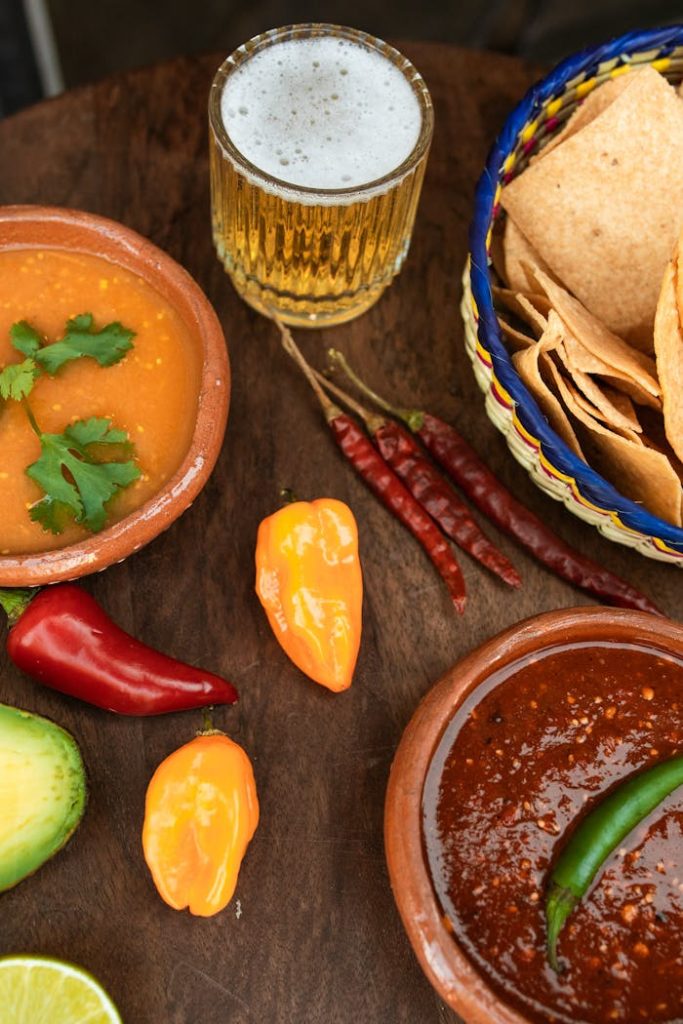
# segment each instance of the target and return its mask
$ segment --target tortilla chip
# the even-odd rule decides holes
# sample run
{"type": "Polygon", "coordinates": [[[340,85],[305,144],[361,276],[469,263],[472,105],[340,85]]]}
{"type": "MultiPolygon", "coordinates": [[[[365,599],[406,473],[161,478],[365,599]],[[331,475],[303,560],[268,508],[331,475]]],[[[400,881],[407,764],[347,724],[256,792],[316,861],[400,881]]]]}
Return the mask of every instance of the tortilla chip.
{"type": "Polygon", "coordinates": [[[606,385],[601,385],[588,374],[572,366],[564,342],[557,349],[558,355],[575,384],[580,396],[584,397],[594,410],[593,415],[610,426],[637,433],[642,431],[630,398],[606,385]]]}
{"type": "MultiPolygon", "coordinates": [[[[573,393],[577,401],[589,414],[609,428],[637,443],[641,443],[642,428],[636,419],[637,430],[632,425],[626,416],[618,418],[615,416],[616,406],[612,406],[607,395],[603,393],[600,397],[604,400],[596,406],[579,388],[575,387],[573,393]]],[[[616,396],[625,398],[629,402],[628,396],[621,396],[610,388],[605,390],[616,396]]]]}
{"type": "Polygon", "coordinates": [[[683,334],[676,294],[677,290],[678,266],[673,262],[667,266],[662,285],[655,323],[655,347],[658,369],[662,388],[664,424],[666,436],[678,458],[683,460],[683,334]]]}
{"type": "MultiPolygon", "coordinates": [[[[529,300],[526,296],[521,293],[494,286],[492,290],[494,298],[508,307],[517,317],[531,328],[531,334],[524,333],[512,325],[502,316],[497,312],[499,325],[513,351],[522,351],[530,347],[536,339],[540,338],[547,326],[547,320],[529,300]]],[[[547,311],[550,305],[544,295],[531,296],[541,304],[547,311]]]]}
{"type": "Polygon", "coordinates": [[[683,150],[683,106],[674,90],[658,72],[647,66],[636,73],[628,86],[593,120],[523,171],[502,190],[502,205],[530,246],[589,311],[605,323],[610,330],[646,351],[652,351],[652,331],[662,276],[683,224],[683,176],[680,172],[678,154],[683,150]]]}
{"type": "Polygon", "coordinates": [[[564,349],[567,355],[567,364],[571,374],[575,372],[599,375],[602,381],[630,397],[641,406],[646,406],[661,412],[661,400],[653,396],[630,377],[615,370],[585,348],[568,332],[564,339],[564,349]]]}
{"type": "Polygon", "coordinates": [[[637,444],[643,444],[642,431],[638,433],[629,428],[612,424],[608,418],[600,409],[596,407],[575,387],[572,392],[575,399],[582,409],[603,425],[617,433],[621,436],[627,438],[637,444]]]}
{"type": "Polygon", "coordinates": [[[648,409],[641,411],[643,431],[642,437],[645,444],[649,447],[654,448],[666,455],[674,470],[683,484],[683,462],[677,458],[666,437],[664,429],[663,418],[660,414],[648,409]]]}
{"type": "Polygon", "coordinates": [[[509,345],[513,352],[523,351],[536,343],[537,339],[518,330],[507,322],[503,317],[497,314],[499,326],[509,345]]]}
{"type": "Polygon", "coordinates": [[[606,424],[614,429],[620,429],[635,435],[642,433],[642,428],[639,421],[632,401],[628,395],[621,393],[607,385],[599,386],[596,381],[586,375],[578,374],[577,387],[595,407],[606,424]]]}
{"type": "MultiPolygon", "coordinates": [[[[596,367],[599,361],[608,367],[608,371],[618,378],[622,376],[635,382],[653,398],[659,399],[661,392],[657,377],[657,369],[654,360],[645,354],[635,350],[610,331],[575,298],[559,285],[554,282],[538,268],[528,268],[529,274],[545,294],[576,341],[594,357],[596,367]]],[[[588,370],[583,366],[584,372],[601,372],[597,369],[588,370]]]]}
{"type": "Polygon", "coordinates": [[[627,420],[631,428],[637,433],[642,432],[642,427],[632,401],[629,396],[609,386],[604,386],[602,390],[603,394],[607,397],[610,402],[627,420]]]}
{"type": "Polygon", "coordinates": [[[528,324],[540,338],[547,325],[547,319],[550,308],[549,300],[543,294],[528,294],[494,286],[492,290],[494,298],[501,302],[521,320],[528,324]]]}
{"type": "Polygon", "coordinates": [[[504,282],[511,290],[524,293],[529,291],[529,283],[526,271],[521,266],[522,261],[533,268],[538,267],[548,274],[552,274],[546,262],[537,253],[510,217],[505,219],[502,241],[503,263],[503,272],[501,276],[504,282]]]}
{"type": "Polygon", "coordinates": [[[566,397],[570,396],[573,403],[577,405],[592,418],[603,424],[615,433],[641,446],[642,441],[638,434],[627,426],[614,426],[608,422],[599,407],[594,406],[569,380],[559,375],[559,371],[555,367],[554,379],[558,390],[567,405],[566,397]]]}
{"type": "Polygon", "coordinates": [[[547,383],[543,371],[548,375],[551,361],[547,353],[557,345],[561,339],[561,325],[556,315],[552,313],[546,330],[540,340],[524,351],[513,354],[513,362],[521,378],[533,396],[550,425],[574,453],[585,462],[579,442],[562,405],[547,383]]]}
{"type": "Polygon", "coordinates": [[[582,448],[587,455],[590,463],[623,494],[647,508],[652,513],[677,526],[682,525],[682,490],[680,480],[666,456],[658,451],[613,431],[601,424],[576,401],[571,388],[559,375],[557,381],[563,402],[576,422],[576,429],[582,448]]]}
{"type": "Polygon", "coordinates": [[[634,79],[638,71],[621,73],[618,77],[609,79],[589,93],[581,104],[574,111],[560,131],[553,135],[547,144],[536,154],[531,159],[531,164],[550,152],[567,139],[574,135],[590,123],[611,105],[614,101],[634,79]]]}

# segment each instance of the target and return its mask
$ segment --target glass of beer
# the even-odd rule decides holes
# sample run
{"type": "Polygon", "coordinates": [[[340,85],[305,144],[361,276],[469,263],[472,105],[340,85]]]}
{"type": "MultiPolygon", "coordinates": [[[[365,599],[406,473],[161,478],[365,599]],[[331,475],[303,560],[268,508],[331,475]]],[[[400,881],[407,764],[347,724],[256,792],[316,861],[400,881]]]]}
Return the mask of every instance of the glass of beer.
{"type": "Polygon", "coordinates": [[[221,65],[212,84],[209,106],[213,238],[218,254],[240,295],[257,310],[292,325],[316,327],[341,323],[359,315],[374,303],[399,271],[408,249],[433,129],[432,103],[424,81],[406,58],[383,42],[355,29],[325,24],[303,24],[268,31],[244,44],[221,65]]]}

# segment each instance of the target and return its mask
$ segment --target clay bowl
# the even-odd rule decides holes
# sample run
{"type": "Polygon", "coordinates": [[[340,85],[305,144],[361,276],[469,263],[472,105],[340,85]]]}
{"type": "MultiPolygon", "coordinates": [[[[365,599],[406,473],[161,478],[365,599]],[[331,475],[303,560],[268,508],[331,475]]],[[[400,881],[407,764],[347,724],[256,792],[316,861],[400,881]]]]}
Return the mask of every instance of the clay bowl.
{"type": "Polygon", "coordinates": [[[88,253],[103,258],[134,273],[146,281],[173,306],[202,346],[203,360],[197,418],[191,444],[181,465],[156,495],[137,510],[111,526],[81,542],[50,552],[0,557],[0,586],[36,586],[71,579],[101,570],[140,549],[168,527],[187,509],[206,483],[220,451],[227,423],[230,389],[230,373],[226,344],[221,325],[208,299],[190,275],[168,255],[131,229],[103,217],[70,209],[35,206],[0,206],[0,249],[38,247],[88,253]]]}
{"type": "Polygon", "coordinates": [[[523,656],[565,643],[604,641],[639,643],[683,656],[683,627],[669,620],[638,612],[587,607],[551,612],[524,621],[498,635],[456,664],[425,696],[403,734],[391,770],[385,805],[385,846],[391,884],[404,927],[425,974],[443,1000],[469,1024],[528,1024],[528,1018],[506,1005],[469,960],[443,922],[443,913],[435,896],[423,848],[422,829],[422,799],[426,774],[443,732],[462,701],[495,672],[523,656]]]}

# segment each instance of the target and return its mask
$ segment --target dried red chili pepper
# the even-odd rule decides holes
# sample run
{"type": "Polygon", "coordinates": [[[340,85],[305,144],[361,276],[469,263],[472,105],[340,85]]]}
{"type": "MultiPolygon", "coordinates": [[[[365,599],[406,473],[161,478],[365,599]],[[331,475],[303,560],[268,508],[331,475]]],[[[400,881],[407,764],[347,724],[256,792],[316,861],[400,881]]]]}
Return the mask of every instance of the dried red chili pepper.
{"type": "Polygon", "coordinates": [[[38,592],[23,590],[0,590],[0,604],[8,614],[11,627],[7,640],[7,651],[13,662],[23,671],[46,686],[101,708],[126,715],[143,716],[191,709],[214,704],[231,704],[237,700],[237,693],[232,684],[219,677],[171,658],[143,644],[118,627],[87,592],[72,584],[61,584],[38,592]]]}
{"type": "Polygon", "coordinates": [[[276,320],[281,333],[283,345],[288,354],[297,362],[312,386],[321,404],[328,424],[339,447],[368,486],[419,541],[444,581],[457,611],[463,613],[466,601],[465,583],[459,566],[447,542],[427,514],[376,450],[360,426],[327,398],[317,381],[313,372],[302,356],[286,327],[276,320]]]}
{"type": "Polygon", "coordinates": [[[512,537],[539,561],[561,578],[614,606],[637,609],[659,615],[663,614],[647,597],[627,582],[581,554],[552,532],[540,519],[509,492],[472,447],[452,426],[424,411],[394,408],[362,382],[339,353],[334,353],[334,359],[354,383],[377,404],[403,421],[412,432],[416,433],[432,456],[472,502],[490,521],[512,537]]]}
{"type": "Polygon", "coordinates": [[[455,543],[509,585],[516,588],[521,586],[521,578],[514,567],[486,536],[475,521],[468,507],[434,466],[411,435],[399,423],[371,413],[329,380],[316,372],[318,380],[363,419],[382,456],[404,482],[412,495],[455,543]]]}

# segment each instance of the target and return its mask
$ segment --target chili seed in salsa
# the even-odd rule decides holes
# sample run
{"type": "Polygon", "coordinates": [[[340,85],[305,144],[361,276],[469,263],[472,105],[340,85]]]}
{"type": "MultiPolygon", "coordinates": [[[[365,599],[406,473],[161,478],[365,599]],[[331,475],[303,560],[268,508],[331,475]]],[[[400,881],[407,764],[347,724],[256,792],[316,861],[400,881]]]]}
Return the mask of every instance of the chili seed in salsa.
{"type": "Polygon", "coordinates": [[[504,1001],[535,1022],[658,1024],[683,1020],[683,792],[676,790],[628,836],[621,847],[608,859],[590,891],[568,920],[557,945],[563,972],[553,972],[546,955],[545,886],[553,864],[577,821],[628,775],[683,752],[683,661],[640,645],[593,644],[552,648],[500,670],[463,702],[445,732],[431,763],[423,796],[424,843],[435,890],[457,942],[504,1001]]]}

